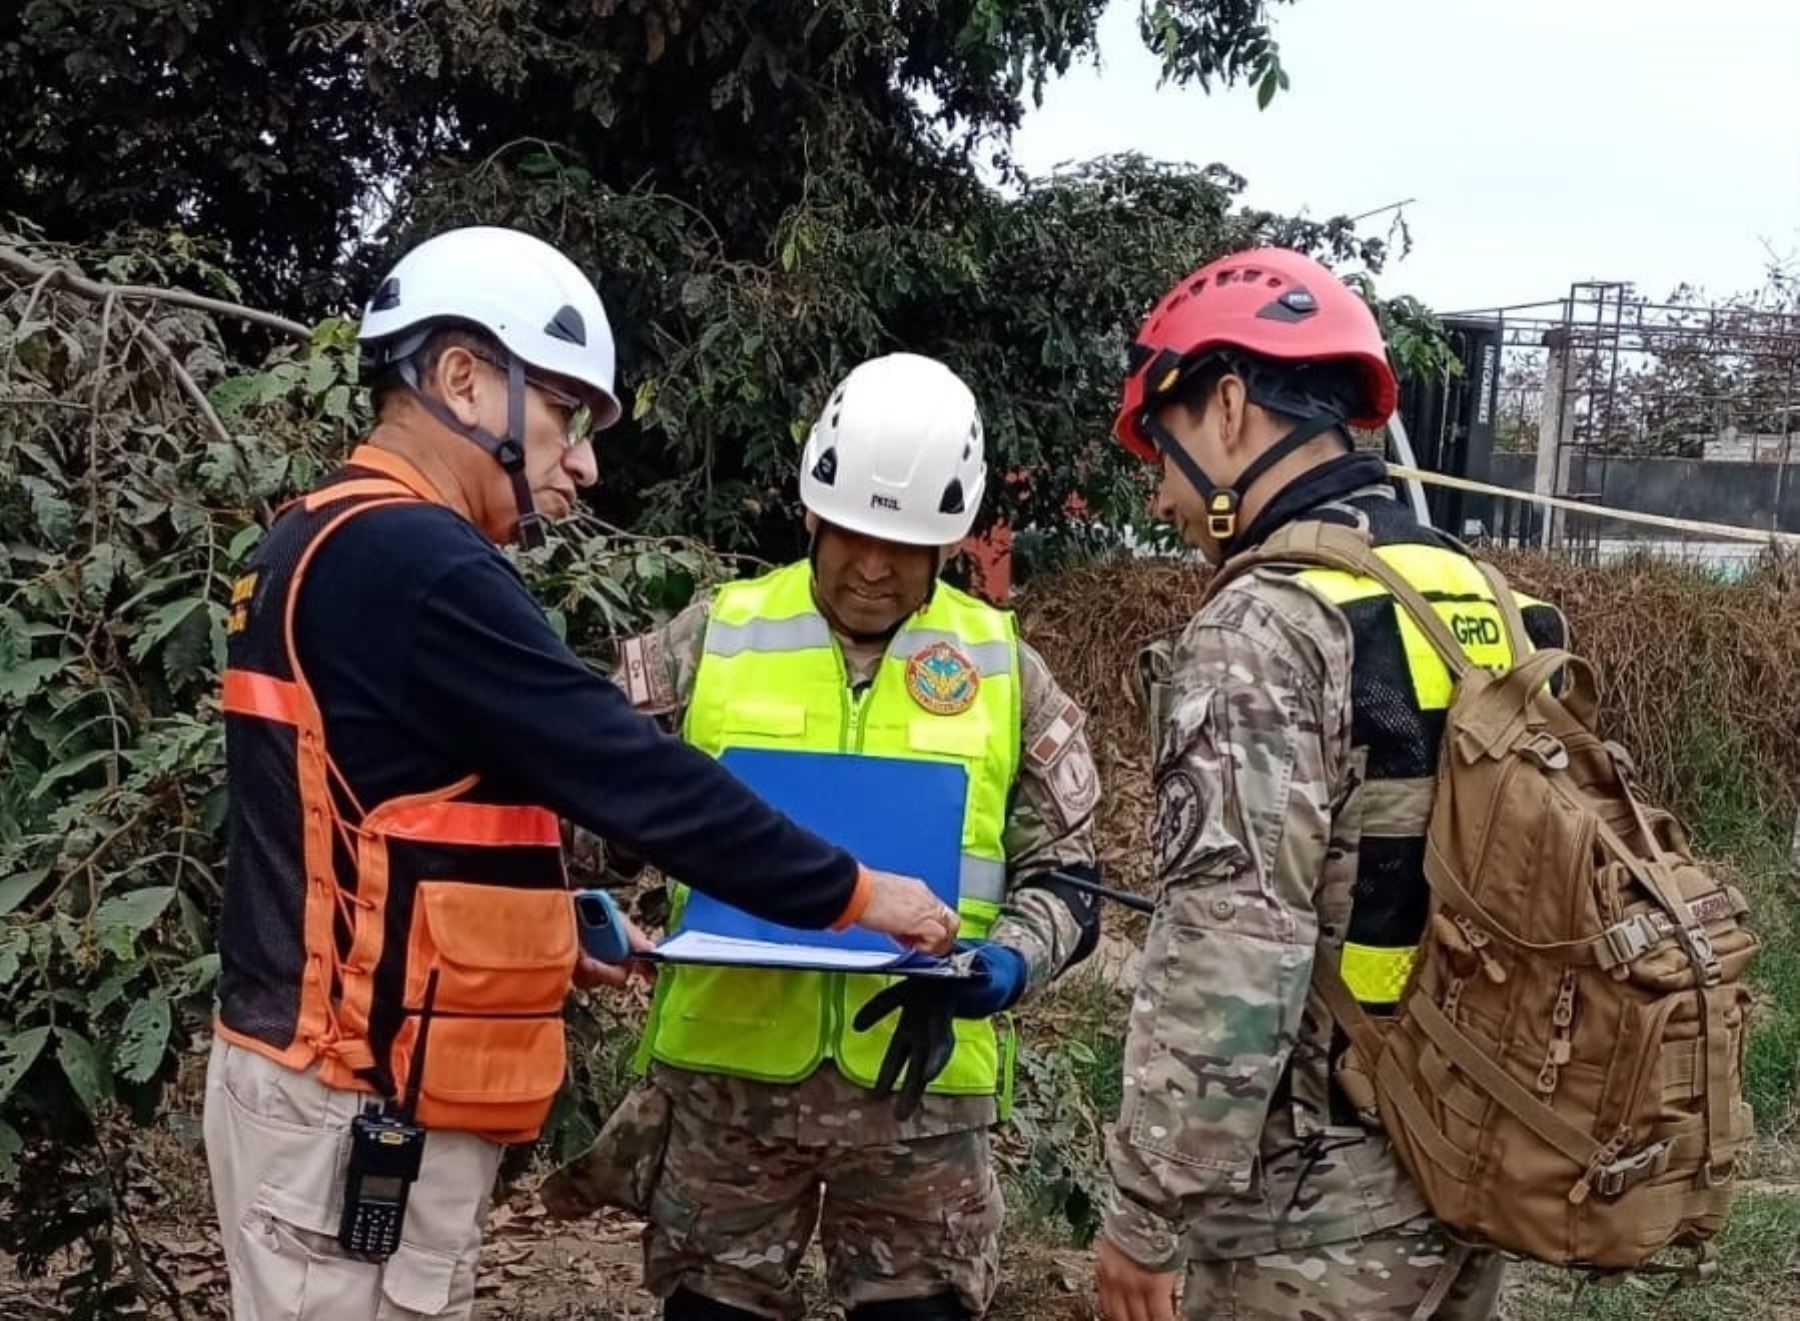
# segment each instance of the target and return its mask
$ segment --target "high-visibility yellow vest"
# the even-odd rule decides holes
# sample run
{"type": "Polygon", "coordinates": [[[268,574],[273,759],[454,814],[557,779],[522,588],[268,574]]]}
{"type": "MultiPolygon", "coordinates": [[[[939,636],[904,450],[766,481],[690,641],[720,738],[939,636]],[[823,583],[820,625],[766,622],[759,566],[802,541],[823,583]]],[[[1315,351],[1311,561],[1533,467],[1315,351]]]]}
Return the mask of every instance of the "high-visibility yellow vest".
{"type": "MultiPolygon", "coordinates": [[[[1392,1010],[1405,988],[1428,917],[1429,891],[1422,865],[1437,759],[1453,688],[1451,673],[1415,623],[1376,580],[1333,569],[1306,568],[1297,580],[1343,614],[1354,636],[1352,745],[1365,751],[1357,882],[1341,963],[1345,983],[1363,1006],[1378,1014],[1392,1010]]],[[[1373,549],[1434,605],[1473,662],[1501,673],[1514,663],[1506,631],[1491,588],[1472,560],[1437,542],[1395,500],[1375,499],[1356,503],[1370,518],[1373,549]]],[[[1516,593],[1529,633],[1561,645],[1562,620],[1554,608],[1516,593]]]]}
{"type": "MultiPolygon", "coordinates": [[[[1020,754],[1020,658],[1013,617],[940,583],[925,609],[908,619],[891,642],[871,685],[853,693],[840,650],[813,598],[811,567],[803,561],[757,579],[725,585],[715,596],[683,733],[690,743],[717,758],[730,748],[856,753],[959,763],[967,770],[959,902],[963,935],[980,939],[993,926],[1005,892],[1004,828],[1020,754]]],[[[892,1017],[874,1031],[857,1032],[850,1025],[860,1007],[891,979],[868,975],[689,966],[662,969],[640,1057],[690,1070],[737,1075],[776,1083],[804,1080],[828,1057],[853,1082],[872,1087],[892,1035],[892,1017]]],[[[958,1021],[954,1056],[930,1089],[945,1094],[980,1095],[1003,1091],[999,1037],[990,1021],[958,1021]]],[[[687,892],[677,883],[672,914],[677,921],[687,892]]]]}

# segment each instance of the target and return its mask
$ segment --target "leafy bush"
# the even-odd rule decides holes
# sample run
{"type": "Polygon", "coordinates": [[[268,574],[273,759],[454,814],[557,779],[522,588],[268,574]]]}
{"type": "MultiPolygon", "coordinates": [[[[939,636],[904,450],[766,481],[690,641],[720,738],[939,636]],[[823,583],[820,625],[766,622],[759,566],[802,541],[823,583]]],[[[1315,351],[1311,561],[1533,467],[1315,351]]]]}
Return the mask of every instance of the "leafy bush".
{"type": "MultiPolygon", "coordinates": [[[[143,298],[93,297],[18,264],[50,270],[65,253],[15,247],[0,284],[0,635],[0,1190],[12,1207],[0,1225],[0,1246],[32,1269],[58,1249],[85,1239],[89,1270],[70,1281],[93,1300],[108,1297],[114,1212],[124,1211],[108,1125],[150,1122],[181,1047],[207,1018],[218,964],[210,930],[220,891],[224,790],[218,692],[229,585],[276,509],[343,457],[368,424],[355,381],[354,327],[334,319],[251,360],[232,351],[221,324],[202,311],[143,298]]],[[[679,607],[723,566],[689,542],[617,534],[588,516],[565,529],[525,564],[555,623],[591,652],[679,607]]],[[[228,297],[234,290],[204,254],[178,240],[139,243],[81,255],[114,279],[178,278],[228,297]]]]}

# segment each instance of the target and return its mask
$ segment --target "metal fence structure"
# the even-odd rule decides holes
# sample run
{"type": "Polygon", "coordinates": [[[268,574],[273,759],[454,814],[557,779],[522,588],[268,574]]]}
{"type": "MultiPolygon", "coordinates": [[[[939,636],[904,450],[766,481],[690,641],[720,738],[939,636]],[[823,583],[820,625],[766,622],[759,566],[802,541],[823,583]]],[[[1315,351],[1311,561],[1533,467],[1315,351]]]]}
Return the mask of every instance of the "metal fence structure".
{"type": "MultiPolygon", "coordinates": [[[[1463,370],[1436,382],[1413,383],[1403,395],[1402,417],[1422,467],[1601,506],[1779,531],[1800,529],[1800,312],[1737,304],[1656,303],[1636,297],[1627,284],[1578,282],[1563,299],[1456,314],[1443,318],[1463,370]]],[[[1443,490],[1431,496],[1435,523],[1464,536],[1541,547],[1583,559],[1605,558],[1648,545],[1662,551],[1716,559],[1725,549],[1702,538],[1644,531],[1597,515],[1542,510],[1527,503],[1443,490]]]]}

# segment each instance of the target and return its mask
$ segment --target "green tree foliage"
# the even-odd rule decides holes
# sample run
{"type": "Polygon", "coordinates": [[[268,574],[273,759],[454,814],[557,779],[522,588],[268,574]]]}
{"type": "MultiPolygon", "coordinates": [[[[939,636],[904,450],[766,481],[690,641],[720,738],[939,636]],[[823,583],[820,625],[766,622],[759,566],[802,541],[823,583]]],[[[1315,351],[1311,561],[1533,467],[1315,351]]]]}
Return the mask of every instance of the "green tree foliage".
{"type": "MultiPolygon", "coordinates": [[[[0,1247],[36,1269],[57,1249],[85,1239],[89,1266],[70,1277],[93,1307],[106,1301],[114,1216],[128,1217],[129,1125],[148,1122],[193,1026],[206,1020],[218,964],[211,933],[221,882],[224,792],[218,694],[230,583],[277,507],[341,457],[368,424],[354,381],[354,326],[328,318],[307,339],[279,342],[263,361],[233,360],[215,321],[202,312],[140,298],[100,297],[66,287],[57,272],[71,254],[0,232],[0,761],[0,1197],[13,1203],[0,1222],[0,1247]]],[[[526,564],[555,622],[590,652],[676,608],[722,570],[710,552],[684,542],[619,534],[584,515],[526,564]]],[[[227,296],[231,285],[200,247],[140,244],[80,254],[111,281],[168,281],[227,296]]]]}
{"type": "Polygon", "coordinates": [[[1156,296],[1201,260],[1260,242],[1282,242],[1378,268],[1386,248],[1340,224],[1314,223],[1241,210],[1236,201],[1244,181],[1223,168],[1165,167],[1138,157],[1105,158],[1003,194],[981,190],[962,200],[865,197],[866,180],[852,170],[814,175],[808,199],[782,216],[763,262],[733,261],[708,221],[686,202],[660,194],[613,194],[561,151],[532,144],[478,166],[437,175],[414,198],[417,233],[500,214],[556,240],[606,275],[607,304],[622,335],[632,406],[629,420],[603,443],[601,504],[617,522],[695,532],[718,544],[778,557],[800,549],[792,476],[799,443],[832,383],[864,356],[903,348],[942,357],[970,381],[983,407],[992,464],[1001,475],[982,517],[1022,526],[1063,524],[1069,495],[1079,491],[1093,517],[1118,526],[1142,515],[1144,470],[1108,438],[1129,332],[1156,296]]]}
{"type": "MultiPolygon", "coordinates": [[[[646,182],[703,207],[734,260],[761,258],[777,219],[806,196],[809,173],[849,163],[864,173],[871,197],[969,191],[969,154],[983,142],[996,148],[1047,78],[1092,55],[1104,0],[935,0],[727,3],[698,0],[346,0],[22,0],[0,18],[0,209],[31,216],[61,239],[96,239],[123,223],[178,223],[219,240],[251,295],[294,312],[323,313],[346,294],[335,269],[384,195],[403,195],[418,166],[442,151],[477,160],[525,134],[574,144],[599,181],[620,190],[646,182]]],[[[1175,82],[1281,77],[1263,0],[1144,0],[1141,31],[1175,82]]]]}

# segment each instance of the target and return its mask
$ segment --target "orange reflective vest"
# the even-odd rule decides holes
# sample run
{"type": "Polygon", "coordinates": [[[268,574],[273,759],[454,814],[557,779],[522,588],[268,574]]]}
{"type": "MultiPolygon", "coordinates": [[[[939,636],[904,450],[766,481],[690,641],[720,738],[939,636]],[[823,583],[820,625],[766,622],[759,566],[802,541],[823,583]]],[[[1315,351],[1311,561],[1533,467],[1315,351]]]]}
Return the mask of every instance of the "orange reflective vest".
{"type": "Polygon", "coordinates": [[[348,521],[392,505],[436,497],[415,470],[391,454],[364,446],[342,472],[282,511],[233,591],[223,698],[230,797],[218,1031],[226,1038],[298,1070],[316,1069],[323,1084],[414,1100],[416,1120],[429,1128],[465,1130],[499,1142],[530,1141],[539,1133],[566,1069],[562,1008],[578,948],[556,814],[540,807],[487,801],[475,774],[431,792],[361,805],[331,760],[318,698],[302,672],[294,635],[296,605],[307,568],[325,541],[348,521]]]}

